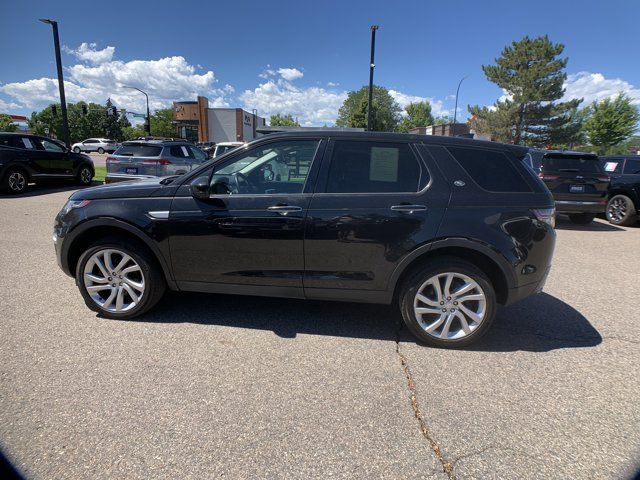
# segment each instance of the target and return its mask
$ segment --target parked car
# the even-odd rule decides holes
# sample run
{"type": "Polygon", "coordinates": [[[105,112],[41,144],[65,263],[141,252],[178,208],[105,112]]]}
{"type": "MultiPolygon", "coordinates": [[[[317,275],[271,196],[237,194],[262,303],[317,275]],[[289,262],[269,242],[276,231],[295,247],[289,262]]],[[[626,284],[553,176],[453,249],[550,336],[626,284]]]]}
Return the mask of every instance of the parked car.
{"type": "Polygon", "coordinates": [[[113,140],[101,138],[92,138],[73,144],[71,148],[73,152],[77,153],[86,152],[97,152],[103,155],[105,152],[112,153],[116,150],[117,146],[117,142],[113,140]]]}
{"type": "Polygon", "coordinates": [[[612,224],[619,225],[631,225],[637,222],[640,211],[640,156],[629,155],[625,156],[610,156],[600,157],[605,171],[609,176],[611,180],[608,195],[608,202],[606,210],[606,217],[612,224]]]}
{"type": "Polygon", "coordinates": [[[114,153],[106,159],[106,172],[105,183],[110,183],[127,180],[138,180],[147,178],[180,175],[189,172],[194,168],[199,166],[209,158],[202,150],[186,141],[162,140],[137,140],[122,143],[114,153]]]}
{"type": "Polygon", "coordinates": [[[460,347],[476,341],[492,324],[498,304],[508,305],[542,290],[550,268],[555,242],[553,198],[540,179],[520,161],[528,151],[523,147],[447,137],[365,132],[315,132],[282,133],[266,136],[181,176],[91,188],[74,193],[56,218],[54,240],[58,263],[66,274],[73,276],[88,307],[108,318],[131,318],[146,312],[157,303],[168,286],[171,290],[397,304],[409,329],[424,342],[441,347],[460,347]]]}
{"type": "Polygon", "coordinates": [[[246,144],[242,142],[221,142],[216,144],[213,153],[212,158],[214,158],[222,155],[241,146],[246,144]]]}
{"type": "Polygon", "coordinates": [[[85,155],[71,152],[61,143],[46,137],[19,133],[0,133],[0,186],[6,193],[17,194],[24,192],[31,181],[37,183],[47,180],[55,180],[74,179],[81,185],[87,186],[91,184],[95,171],[91,158],[85,155]]]}
{"type": "Polygon", "coordinates": [[[607,202],[607,191],[609,184],[609,179],[599,161],[597,155],[583,152],[530,149],[528,153],[523,157],[525,162],[542,179],[554,198],[557,213],[567,214],[571,222],[578,224],[590,224],[597,214],[604,213],[607,202]]]}

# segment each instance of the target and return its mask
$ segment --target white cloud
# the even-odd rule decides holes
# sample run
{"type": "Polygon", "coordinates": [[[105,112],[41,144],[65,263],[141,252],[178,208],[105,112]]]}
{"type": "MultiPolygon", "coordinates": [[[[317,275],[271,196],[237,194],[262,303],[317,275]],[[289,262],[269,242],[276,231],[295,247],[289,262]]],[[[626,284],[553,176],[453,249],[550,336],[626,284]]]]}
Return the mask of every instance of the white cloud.
{"type": "Polygon", "coordinates": [[[257,108],[260,114],[268,117],[273,114],[290,114],[297,118],[301,125],[308,126],[320,126],[324,124],[334,124],[338,111],[347,96],[347,92],[331,92],[323,88],[318,87],[300,88],[285,80],[276,80],[270,79],[263,83],[253,90],[245,90],[239,97],[244,104],[244,108],[248,110],[257,108]]]}
{"type": "Polygon", "coordinates": [[[336,82],[328,82],[327,85],[329,87],[338,87],[340,84],[336,82]]]}
{"type": "Polygon", "coordinates": [[[284,80],[291,81],[300,78],[302,78],[304,74],[299,70],[296,68],[280,68],[279,70],[278,68],[278,73],[284,80]]]}
{"type": "Polygon", "coordinates": [[[111,61],[115,52],[115,47],[109,46],[101,50],[96,50],[97,44],[95,43],[90,43],[84,42],[76,49],[71,49],[68,47],[64,46],[63,49],[66,53],[76,56],[80,60],[89,62],[96,65],[111,61]]]}
{"type": "MultiPolygon", "coordinates": [[[[208,97],[212,106],[229,106],[226,96],[233,92],[233,86],[227,85],[221,89],[215,87],[216,79],[213,71],[207,71],[201,74],[196,74],[196,67],[188,63],[184,57],[175,56],[151,60],[134,60],[127,62],[112,59],[98,63],[92,61],[90,65],[84,64],[76,64],[67,69],[65,84],[66,97],[69,102],[85,101],[103,103],[109,98],[119,107],[132,111],[144,111],[146,103],[144,95],[132,89],[125,88],[125,85],[137,87],[149,93],[150,106],[152,110],[169,107],[174,100],[194,100],[199,94],[208,97]]],[[[42,78],[10,83],[0,86],[0,92],[8,96],[26,108],[42,108],[50,103],[59,101],[57,80],[50,78],[42,78]]],[[[82,44],[77,50],[82,50],[82,44]]]]}
{"type": "MultiPolygon", "coordinates": [[[[433,117],[448,116],[453,116],[453,109],[450,110],[445,108],[443,100],[438,100],[431,97],[423,97],[407,94],[394,90],[389,90],[389,93],[400,106],[403,110],[403,115],[405,115],[404,109],[408,104],[428,101],[431,105],[433,117]]],[[[460,114],[462,110],[459,106],[458,113],[460,114]]]]}
{"type": "Polygon", "coordinates": [[[577,98],[584,98],[583,107],[593,102],[617,96],[621,92],[626,93],[632,100],[633,104],[640,105],[640,89],[626,81],[619,78],[606,78],[602,73],[594,73],[583,71],[568,76],[564,86],[565,90],[565,94],[562,100],[564,101],[577,98]]]}
{"type": "Polygon", "coordinates": [[[0,98],[0,113],[10,113],[9,111],[13,109],[17,109],[22,107],[18,104],[13,102],[8,102],[0,98]]]}

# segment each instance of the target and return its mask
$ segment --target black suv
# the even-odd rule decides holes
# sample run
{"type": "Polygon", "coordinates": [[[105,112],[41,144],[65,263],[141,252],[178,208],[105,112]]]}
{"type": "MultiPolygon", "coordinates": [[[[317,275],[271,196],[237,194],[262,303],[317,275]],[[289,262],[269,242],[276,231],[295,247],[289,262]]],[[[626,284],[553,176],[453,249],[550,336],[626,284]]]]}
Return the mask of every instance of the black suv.
{"type": "Polygon", "coordinates": [[[539,178],[522,161],[526,148],[465,139],[401,134],[310,131],[269,135],[225,154],[184,175],[102,186],[75,192],[56,218],[54,240],[58,263],[75,280],[88,307],[109,318],[129,318],[144,313],[158,302],[167,286],[173,290],[398,304],[408,328],[423,341],[436,346],[465,346],[478,339],[490,326],[498,304],[506,305],[541,291],[549,270],[555,242],[553,199],[539,178]]]}
{"type": "Polygon", "coordinates": [[[601,161],[607,174],[610,176],[611,182],[609,189],[609,198],[606,211],[607,218],[612,224],[619,225],[632,225],[637,222],[640,209],[640,156],[626,155],[628,156],[609,156],[601,157],[601,161]]]}
{"type": "Polygon", "coordinates": [[[590,224],[597,214],[604,213],[607,201],[607,191],[609,184],[609,179],[599,162],[597,155],[583,152],[544,150],[531,149],[524,159],[526,164],[530,166],[544,182],[551,192],[554,198],[557,213],[567,214],[571,222],[578,224],[590,224]]]}
{"type": "Polygon", "coordinates": [[[94,176],[94,166],[91,158],[85,155],[71,152],[63,144],[49,138],[33,135],[17,133],[0,133],[0,188],[8,193],[17,194],[24,192],[29,182],[39,182],[49,180],[73,179],[82,185],[90,185],[94,176]]]}

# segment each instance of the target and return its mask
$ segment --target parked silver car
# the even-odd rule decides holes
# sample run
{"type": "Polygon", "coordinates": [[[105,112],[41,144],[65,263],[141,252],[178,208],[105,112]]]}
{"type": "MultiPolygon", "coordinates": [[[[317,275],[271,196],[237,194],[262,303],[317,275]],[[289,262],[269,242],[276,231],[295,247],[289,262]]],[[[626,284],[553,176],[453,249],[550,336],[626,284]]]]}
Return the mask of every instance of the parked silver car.
{"type": "Polygon", "coordinates": [[[112,156],[107,157],[105,183],[184,174],[199,166],[204,162],[208,160],[208,156],[200,149],[185,141],[149,140],[137,140],[122,143],[112,156]]]}
{"type": "Polygon", "coordinates": [[[106,152],[111,153],[117,149],[118,145],[116,141],[110,139],[100,138],[90,138],[72,145],[72,151],[76,153],[87,152],[97,152],[101,154],[106,152]]]}

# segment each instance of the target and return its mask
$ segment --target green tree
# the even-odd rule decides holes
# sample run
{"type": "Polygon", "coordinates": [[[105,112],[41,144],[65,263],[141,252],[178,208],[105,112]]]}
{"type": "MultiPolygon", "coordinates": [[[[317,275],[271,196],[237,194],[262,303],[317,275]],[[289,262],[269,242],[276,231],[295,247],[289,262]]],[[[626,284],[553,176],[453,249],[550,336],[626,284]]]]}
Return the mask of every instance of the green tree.
{"type": "MultiPolygon", "coordinates": [[[[105,107],[94,103],[79,102],[74,104],[70,102],[67,106],[67,111],[70,139],[71,143],[78,142],[93,137],[105,137],[104,120],[106,113],[105,107]],[[83,111],[83,104],[86,108],[86,115],[83,111]]],[[[61,114],[60,104],[51,104],[39,112],[33,112],[27,123],[31,132],[41,135],[47,135],[47,129],[50,131],[48,135],[59,139],[63,139],[61,114]],[[54,112],[52,106],[55,106],[55,114],[54,112]]]]}
{"type": "Polygon", "coordinates": [[[139,137],[143,137],[147,135],[144,125],[140,124],[141,125],[133,126],[129,125],[129,126],[122,127],[122,139],[126,141],[127,140],[133,140],[139,137]]]}
{"type": "Polygon", "coordinates": [[[575,124],[577,108],[582,100],[578,99],[565,102],[558,102],[564,94],[563,84],[566,79],[565,69],[568,58],[560,58],[565,45],[552,43],[546,35],[531,39],[527,36],[503,49],[495,65],[486,65],[482,67],[487,78],[505,91],[507,98],[494,104],[493,108],[470,106],[469,111],[474,118],[479,132],[489,134],[494,138],[505,142],[538,146],[566,142],[579,132],[575,124]]]}
{"type": "Polygon", "coordinates": [[[176,127],[174,124],[174,110],[171,108],[156,110],[151,117],[151,135],[155,137],[163,137],[170,138],[177,137],[177,132],[176,127]]]}
{"type": "Polygon", "coordinates": [[[625,94],[621,93],[613,99],[608,98],[599,102],[595,102],[588,108],[589,112],[589,116],[585,123],[585,130],[590,142],[600,154],[608,153],[609,150],[629,139],[637,129],[640,116],[638,109],[625,94]]]}
{"type": "MultiPolygon", "coordinates": [[[[103,126],[104,134],[107,138],[112,139],[117,141],[121,141],[123,136],[122,131],[122,126],[119,120],[119,114],[111,115],[105,114],[103,120],[103,126]]],[[[105,113],[108,112],[108,109],[113,106],[113,105],[110,99],[108,99],[105,106],[105,113]]]]}
{"type": "Polygon", "coordinates": [[[291,114],[282,115],[278,113],[270,116],[269,125],[272,126],[284,126],[299,127],[300,125],[294,118],[291,114]]]}
{"type": "Polygon", "coordinates": [[[398,130],[402,132],[407,132],[413,128],[429,126],[434,124],[434,118],[432,114],[432,109],[430,104],[427,100],[422,102],[410,103],[405,107],[406,116],[401,121],[398,130]]]}
{"type": "Polygon", "coordinates": [[[14,132],[17,130],[17,126],[13,121],[13,120],[9,115],[5,114],[0,114],[0,132],[14,132]]]}
{"type": "Polygon", "coordinates": [[[453,123],[453,117],[447,116],[439,116],[434,119],[434,125],[440,125],[453,123]]]}
{"type": "MultiPolygon", "coordinates": [[[[400,114],[402,110],[395,100],[391,96],[386,88],[379,86],[374,86],[373,90],[372,129],[378,131],[396,131],[400,122],[401,118],[400,114]]],[[[347,98],[339,110],[336,125],[340,127],[367,128],[368,86],[364,86],[360,90],[349,92],[347,98]]]]}

